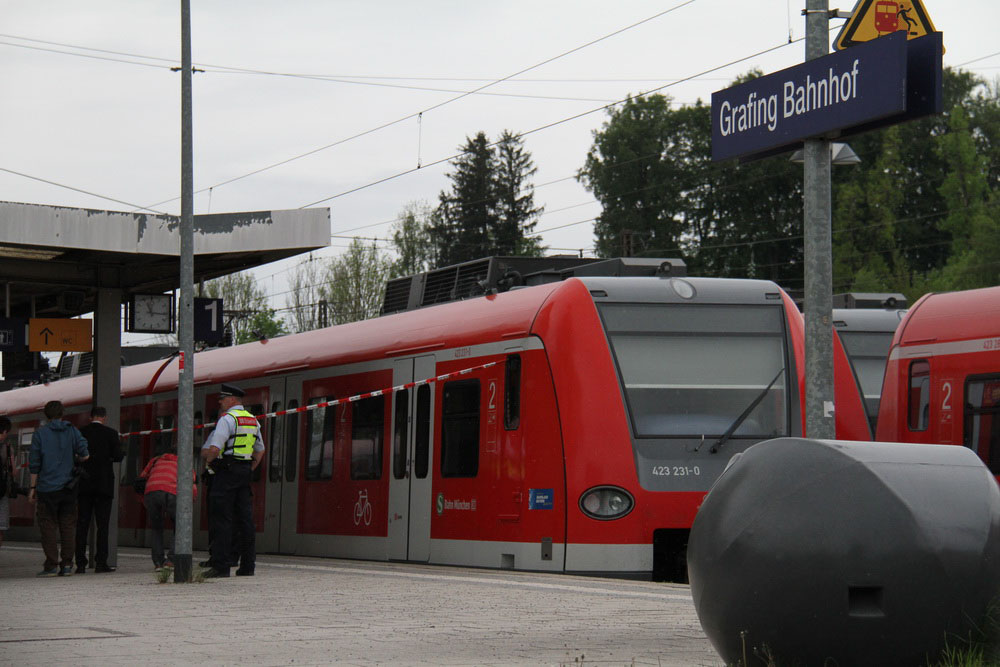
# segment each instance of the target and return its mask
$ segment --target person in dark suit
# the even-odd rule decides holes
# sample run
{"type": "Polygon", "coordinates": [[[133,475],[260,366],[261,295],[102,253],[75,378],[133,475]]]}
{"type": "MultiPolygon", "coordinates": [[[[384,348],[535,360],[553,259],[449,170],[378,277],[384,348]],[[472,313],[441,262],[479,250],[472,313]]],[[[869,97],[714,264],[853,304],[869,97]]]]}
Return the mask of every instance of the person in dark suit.
{"type": "Polygon", "coordinates": [[[115,494],[115,479],[113,463],[122,461],[124,453],[118,432],[105,424],[107,413],[105,407],[95,406],[91,411],[92,421],[80,430],[88,444],[90,459],[83,464],[86,473],[79,483],[78,508],[78,519],[76,531],[76,573],[84,574],[88,565],[87,552],[87,539],[92,517],[96,522],[96,540],[91,563],[96,573],[112,572],[116,569],[108,564],[109,547],[108,542],[110,516],[115,494]]]}

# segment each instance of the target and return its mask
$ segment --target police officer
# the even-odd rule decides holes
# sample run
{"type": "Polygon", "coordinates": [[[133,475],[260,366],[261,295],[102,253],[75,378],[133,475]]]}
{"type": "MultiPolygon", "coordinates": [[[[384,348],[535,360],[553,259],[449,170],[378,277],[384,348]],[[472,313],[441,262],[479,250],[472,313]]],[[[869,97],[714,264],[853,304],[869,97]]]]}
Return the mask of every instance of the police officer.
{"type": "Polygon", "coordinates": [[[222,384],[220,391],[220,409],[224,412],[201,450],[202,459],[216,470],[209,494],[210,532],[214,535],[210,545],[209,569],[202,574],[207,578],[230,576],[230,555],[233,550],[233,534],[239,534],[239,544],[235,545],[240,555],[240,566],[236,572],[236,576],[253,576],[255,564],[255,530],[252,511],[251,474],[263,458],[264,444],[257,419],[242,406],[243,391],[234,385],[222,384]],[[239,530],[234,532],[234,525],[239,526],[239,530]]]}

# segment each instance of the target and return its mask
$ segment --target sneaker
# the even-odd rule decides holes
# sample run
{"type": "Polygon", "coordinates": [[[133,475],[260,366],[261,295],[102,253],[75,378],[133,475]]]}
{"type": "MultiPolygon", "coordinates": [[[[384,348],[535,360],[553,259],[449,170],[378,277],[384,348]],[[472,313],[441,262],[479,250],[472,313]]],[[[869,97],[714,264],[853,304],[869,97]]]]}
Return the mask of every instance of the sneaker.
{"type": "Polygon", "coordinates": [[[56,568],[49,569],[44,569],[35,576],[42,577],[50,577],[59,575],[59,570],[56,568]]]}
{"type": "Polygon", "coordinates": [[[239,577],[248,576],[254,576],[254,570],[248,570],[238,569],[234,574],[239,577]]]}
{"type": "Polygon", "coordinates": [[[107,565],[98,565],[94,568],[95,573],[108,573],[115,572],[117,568],[107,565]]]}
{"type": "Polygon", "coordinates": [[[58,576],[71,576],[73,573],[73,568],[70,566],[62,566],[58,572],[58,576]]]}

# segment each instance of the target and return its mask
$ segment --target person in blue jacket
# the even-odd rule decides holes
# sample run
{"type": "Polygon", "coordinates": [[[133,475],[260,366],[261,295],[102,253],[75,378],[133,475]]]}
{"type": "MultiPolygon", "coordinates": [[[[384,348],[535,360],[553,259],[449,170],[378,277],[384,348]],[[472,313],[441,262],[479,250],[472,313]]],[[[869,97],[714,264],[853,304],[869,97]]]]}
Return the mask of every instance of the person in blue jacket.
{"type": "Polygon", "coordinates": [[[76,427],[62,419],[63,407],[60,401],[49,401],[43,411],[48,422],[33,433],[29,454],[30,489],[29,501],[36,504],[36,512],[45,559],[43,570],[37,576],[67,576],[73,574],[72,565],[75,552],[75,540],[77,516],[77,497],[75,465],[89,459],[88,443],[76,427]]]}

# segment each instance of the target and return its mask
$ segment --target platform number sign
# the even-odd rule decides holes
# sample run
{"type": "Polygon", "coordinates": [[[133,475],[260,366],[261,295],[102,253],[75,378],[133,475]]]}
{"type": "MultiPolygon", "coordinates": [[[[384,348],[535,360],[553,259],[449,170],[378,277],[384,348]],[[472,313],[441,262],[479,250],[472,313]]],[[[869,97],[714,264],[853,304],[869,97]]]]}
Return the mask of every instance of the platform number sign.
{"type": "Polygon", "coordinates": [[[222,341],[224,331],[223,312],[223,299],[195,297],[193,319],[194,339],[212,345],[222,341]]]}

